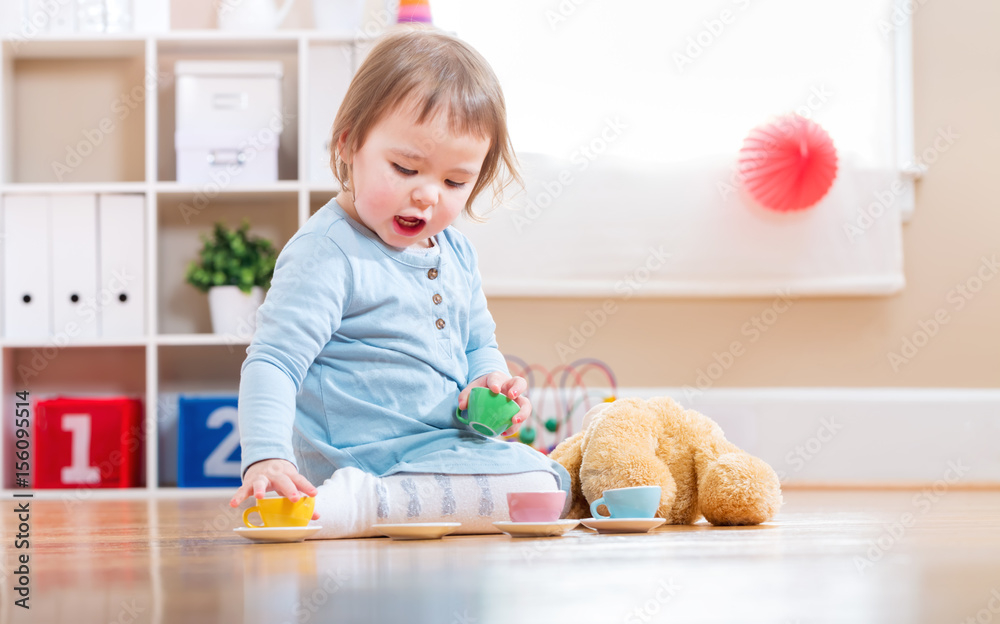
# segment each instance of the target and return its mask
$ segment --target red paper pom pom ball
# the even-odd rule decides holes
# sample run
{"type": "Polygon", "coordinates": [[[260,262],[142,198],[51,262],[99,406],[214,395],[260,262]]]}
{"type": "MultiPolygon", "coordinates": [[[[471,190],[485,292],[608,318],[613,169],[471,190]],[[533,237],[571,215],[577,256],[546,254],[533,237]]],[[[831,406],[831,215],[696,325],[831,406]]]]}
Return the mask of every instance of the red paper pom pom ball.
{"type": "Polygon", "coordinates": [[[739,168],[744,187],[751,197],[765,207],[778,211],[800,210],[812,206],[825,196],[837,175],[837,153],[829,134],[818,124],[797,114],[793,114],[753,129],[744,141],[739,156],[739,168]]]}

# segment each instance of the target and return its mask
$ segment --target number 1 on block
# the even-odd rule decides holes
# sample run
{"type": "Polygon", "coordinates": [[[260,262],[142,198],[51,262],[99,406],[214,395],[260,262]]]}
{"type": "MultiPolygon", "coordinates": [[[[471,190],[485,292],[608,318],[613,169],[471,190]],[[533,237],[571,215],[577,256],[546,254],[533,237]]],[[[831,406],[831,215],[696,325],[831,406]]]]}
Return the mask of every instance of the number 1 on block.
{"type": "Polygon", "coordinates": [[[92,421],[90,414],[63,414],[62,419],[62,430],[71,432],[71,465],[62,467],[61,472],[61,481],[66,485],[79,484],[95,484],[100,482],[100,469],[95,466],[89,466],[90,456],[92,421]]]}

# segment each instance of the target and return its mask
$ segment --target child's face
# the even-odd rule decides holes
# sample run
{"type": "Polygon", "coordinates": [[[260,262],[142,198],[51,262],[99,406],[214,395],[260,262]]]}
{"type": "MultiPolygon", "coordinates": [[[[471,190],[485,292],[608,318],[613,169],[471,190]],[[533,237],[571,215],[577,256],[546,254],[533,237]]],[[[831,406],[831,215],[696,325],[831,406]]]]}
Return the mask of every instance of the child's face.
{"type": "Polygon", "coordinates": [[[372,230],[388,245],[400,248],[416,245],[426,247],[430,245],[429,239],[449,226],[461,213],[476,182],[490,145],[488,138],[452,134],[448,127],[446,110],[423,124],[416,124],[416,115],[407,107],[401,107],[379,121],[371,130],[361,148],[349,158],[352,165],[353,202],[346,193],[337,199],[346,212],[372,230]]]}

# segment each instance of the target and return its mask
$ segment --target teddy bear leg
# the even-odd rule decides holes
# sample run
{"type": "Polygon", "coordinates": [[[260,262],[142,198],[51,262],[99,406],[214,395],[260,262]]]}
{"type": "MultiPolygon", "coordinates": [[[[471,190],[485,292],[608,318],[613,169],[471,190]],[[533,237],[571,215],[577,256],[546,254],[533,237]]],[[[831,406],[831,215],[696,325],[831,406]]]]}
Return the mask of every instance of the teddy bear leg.
{"type": "Polygon", "coordinates": [[[698,481],[698,495],[699,511],[712,525],[755,525],[769,520],[776,514],[782,503],[779,480],[773,469],[763,460],[743,452],[728,452],[713,460],[704,462],[698,481]]]}
{"type": "Polygon", "coordinates": [[[562,465],[570,475],[571,483],[569,507],[565,518],[575,519],[589,517],[589,506],[582,493],[579,473],[582,460],[582,453],[583,433],[578,433],[560,443],[550,454],[550,458],[562,465]]]}

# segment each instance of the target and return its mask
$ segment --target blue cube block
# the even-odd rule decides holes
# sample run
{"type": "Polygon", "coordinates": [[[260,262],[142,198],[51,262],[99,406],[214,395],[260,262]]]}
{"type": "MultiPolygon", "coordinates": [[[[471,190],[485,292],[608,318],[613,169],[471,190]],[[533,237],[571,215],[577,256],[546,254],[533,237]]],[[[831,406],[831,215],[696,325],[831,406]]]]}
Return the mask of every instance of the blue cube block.
{"type": "Polygon", "coordinates": [[[237,413],[237,396],[211,397],[190,397],[180,396],[178,415],[178,458],[177,481],[179,487],[238,487],[242,482],[240,471],[241,463],[241,452],[237,413]]]}

